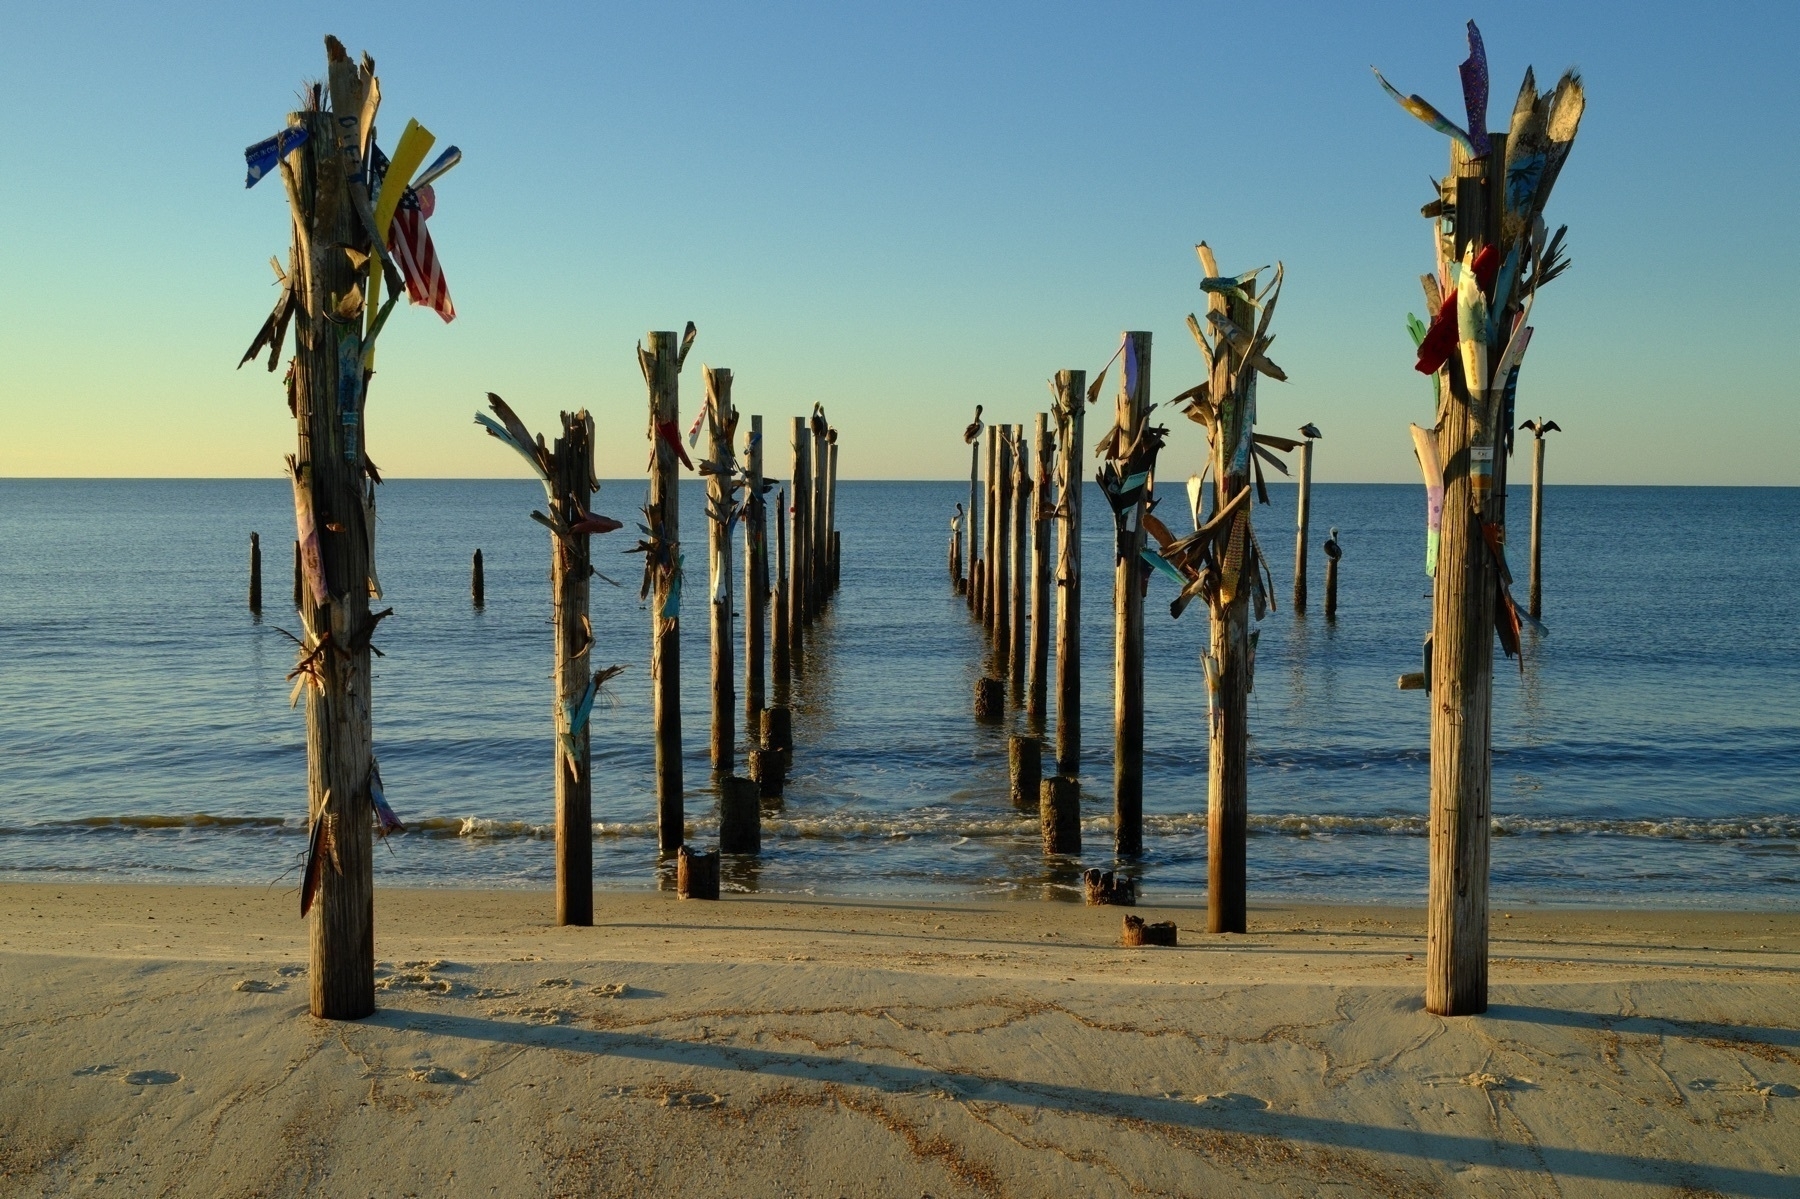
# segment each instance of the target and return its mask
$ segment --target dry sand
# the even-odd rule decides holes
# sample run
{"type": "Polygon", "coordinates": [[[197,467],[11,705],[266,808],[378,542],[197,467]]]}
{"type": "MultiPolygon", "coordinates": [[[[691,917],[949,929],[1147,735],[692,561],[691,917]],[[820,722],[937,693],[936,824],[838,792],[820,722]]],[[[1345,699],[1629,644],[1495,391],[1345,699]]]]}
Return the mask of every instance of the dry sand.
{"type": "Polygon", "coordinates": [[[1258,906],[1248,937],[1207,937],[1198,907],[1139,908],[1183,927],[1178,949],[1119,949],[1120,910],[1041,902],[882,902],[734,895],[711,905],[660,894],[600,894],[595,929],[553,928],[548,893],[387,890],[378,893],[379,1013],[340,1025],[307,1016],[305,931],[291,893],[253,888],[0,884],[0,1195],[616,1195],[995,1196],[1313,1194],[1800,1194],[1800,915],[1517,910],[1494,921],[1493,1007],[1484,1018],[1440,1019],[1422,1011],[1422,915],[1405,909],[1258,906]]]}

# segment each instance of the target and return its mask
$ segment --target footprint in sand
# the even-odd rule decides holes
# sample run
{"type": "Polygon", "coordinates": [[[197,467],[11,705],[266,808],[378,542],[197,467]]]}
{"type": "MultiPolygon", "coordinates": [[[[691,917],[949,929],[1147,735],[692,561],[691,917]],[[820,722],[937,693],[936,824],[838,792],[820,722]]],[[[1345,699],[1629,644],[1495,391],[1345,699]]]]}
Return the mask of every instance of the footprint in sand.
{"type": "Polygon", "coordinates": [[[1252,1095],[1241,1093],[1222,1093],[1196,1096],[1194,1102],[1203,1106],[1219,1110],[1260,1111],[1267,1110],[1270,1105],[1268,1101],[1252,1095]]]}
{"type": "Polygon", "coordinates": [[[125,1084],[135,1086],[171,1084],[180,1080],[182,1076],[178,1073],[161,1070],[141,1070],[128,1073],[121,1079],[125,1084]]]}
{"type": "Polygon", "coordinates": [[[262,980],[245,978],[239,981],[233,989],[237,992],[260,993],[274,992],[277,988],[275,984],[262,980]]]}
{"type": "Polygon", "coordinates": [[[118,1068],[113,1064],[103,1064],[90,1066],[75,1070],[73,1074],[77,1077],[110,1075],[118,1068]]]}
{"type": "Polygon", "coordinates": [[[1502,1090],[1523,1090],[1533,1088],[1535,1084],[1529,1079],[1512,1077],[1483,1072],[1475,1072],[1463,1077],[1462,1082],[1466,1085],[1489,1091],[1502,1090]]]}
{"type": "Polygon", "coordinates": [[[626,996],[629,990],[628,985],[621,983],[605,983],[592,987],[587,990],[588,995],[612,998],[622,998],[626,996]]]}
{"type": "Polygon", "coordinates": [[[279,967],[276,971],[277,975],[285,978],[289,978],[304,974],[306,971],[306,967],[298,965],[287,965],[279,967]]]}
{"type": "Polygon", "coordinates": [[[703,1108],[717,1106],[722,1103],[722,1096],[704,1092],[670,1092],[663,1097],[660,1105],[666,1108],[703,1108]]]}
{"type": "Polygon", "coordinates": [[[555,977],[539,979],[536,985],[540,988],[564,988],[576,986],[575,981],[568,978],[555,977]]]}
{"type": "Polygon", "coordinates": [[[459,1085],[469,1083],[469,1076],[441,1067],[429,1066],[410,1068],[409,1075],[413,1081],[430,1084],[443,1085],[459,1085]]]}

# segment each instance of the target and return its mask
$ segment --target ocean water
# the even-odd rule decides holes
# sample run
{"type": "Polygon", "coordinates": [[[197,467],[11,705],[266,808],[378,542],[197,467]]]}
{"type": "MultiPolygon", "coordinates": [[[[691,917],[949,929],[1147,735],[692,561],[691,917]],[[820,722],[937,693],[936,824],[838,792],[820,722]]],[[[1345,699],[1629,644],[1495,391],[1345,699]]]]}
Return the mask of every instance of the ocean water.
{"type": "MultiPolygon", "coordinates": [[[[1522,664],[1496,660],[1493,885],[1497,902],[1796,908],[1800,889],[1800,490],[1553,487],[1546,492],[1545,637],[1528,632],[1522,664]]],[[[304,844],[304,716],[289,706],[292,499],[283,479],[246,481],[0,481],[0,878],[240,882],[292,890],[304,844]],[[265,609],[259,621],[244,603],[250,531],[265,541],[265,609]]],[[[762,859],[727,862],[726,886],[763,891],[882,895],[1069,896],[1080,865],[1111,865],[1111,586],[1109,517],[1092,485],[1087,502],[1082,859],[1045,863],[1034,822],[1007,803],[1005,729],[976,726],[969,711],[984,640],[946,580],[947,517],[966,483],[841,483],[842,588],[817,627],[792,695],[797,750],[784,810],[767,821],[762,859]]],[[[376,745],[389,797],[409,827],[378,847],[379,884],[547,887],[553,875],[548,543],[528,514],[543,498],[534,482],[397,480],[381,489],[379,571],[395,616],[382,624],[375,674],[376,745]],[[488,603],[474,611],[468,597],[469,555],[484,550],[488,603]]],[[[1414,902],[1426,894],[1427,697],[1394,684],[1417,664],[1430,609],[1423,559],[1423,490],[1416,486],[1320,485],[1314,491],[1313,609],[1301,618],[1288,611],[1295,490],[1279,486],[1255,516],[1282,607],[1264,622],[1251,707],[1251,897],[1414,902]],[[1345,550],[1338,621],[1322,619],[1322,539],[1336,525],[1345,550]]],[[[621,586],[594,586],[595,662],[628,665],[594,715],[595,880],[601,889],[671,886],[655,848],[646,612],[636,598],[641,566],[623,532],[595,542],[597,565],[621,586]]],[[[1197,654],[1206,637],[1203,607],[1169,619],[1170,585],[1155,579],[1147,606],[1146,855],[1133,868],[1152,897],[1205,892],[1206,710],[1197,654]]],[[[713,840],[717,809],[706,752],[708,626],[695,567],[683,630],[685,772],[691,841],[713,840]]],[[[628,520],[645,498],[642,480],[606,483],[595,507],[628,520]]],[[[701,485],[684,482],[682,527],[691,548],[704,538],[701,485]]]]}

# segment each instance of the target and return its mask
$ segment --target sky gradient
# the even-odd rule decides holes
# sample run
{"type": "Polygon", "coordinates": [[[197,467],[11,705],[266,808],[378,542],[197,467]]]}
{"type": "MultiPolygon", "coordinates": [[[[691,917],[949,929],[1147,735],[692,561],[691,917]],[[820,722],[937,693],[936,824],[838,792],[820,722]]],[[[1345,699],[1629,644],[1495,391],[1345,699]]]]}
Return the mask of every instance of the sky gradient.
{"type": "MultiPolygon", "coordinates": [[[[647,329],[700,328],[683,380],[683,425],[698,408],[701,362],[734,369],[737,407],[777,423],[823,400],[840,434],[846,478],[954,478],[968,469],[959,434],[977,401],[999,419],[1029,422],[1058,367],[1100,368],[1125,328],[1153,330],[1152,398],[1163,401],[1200,378],[1183,317],[1202,305],[1192,244],[1207,239],[1228,272],[1282,259],[1288,272],[1273,354],[1293,380],[1261,389],[1261,428],[1323,427],[1316,474],[1331,481],[1417,481],[1406,425],[1431,413],[1403,325],[1431,259],[1424,204],[1448,144],[1384,97],[1368,67],[1456,112],[1466,18],[1481,24],[1493,71],[1489,127],[1503,127],[1525,65],[1546,85],[1571,64],[1587,79],[1588,114],[1546,216],[1568,226],[1573,267],[1539,296],[1518,411],[1559,421],[1550,474],[1558,482],[1800,485],[1800,414],[1792,365],[1800,243],[1794,215],[1800,5],[1635,5],[952,5],[358,6],[323,3],[298,26],[291,5],[20,6],[0,43],[14,114],[0,128],[0,476],[275,476],[295,440],[278,376],[236,363],[276,297],[266,259],[286,255],[289,223],[279,182],[244,190],[242,148],[280,128],[303,80],[322,76],[324,32],[378,60],[384,145],[414,116],[466,158],[440,185],[431,227],[460,316],[452,325],[403,304],[387,329],[366,415],[369,452],[394,477],[516,476],[524,467],[470,422],[488,389],[504,395],[535,429],[564,407],[594,411],[602,477],[640,474],[646,459],[644,393],[632,347],[647,329]]],[[[1199,464],[1203,433],[1179,420],[1164,472],[1199,464]]]]}

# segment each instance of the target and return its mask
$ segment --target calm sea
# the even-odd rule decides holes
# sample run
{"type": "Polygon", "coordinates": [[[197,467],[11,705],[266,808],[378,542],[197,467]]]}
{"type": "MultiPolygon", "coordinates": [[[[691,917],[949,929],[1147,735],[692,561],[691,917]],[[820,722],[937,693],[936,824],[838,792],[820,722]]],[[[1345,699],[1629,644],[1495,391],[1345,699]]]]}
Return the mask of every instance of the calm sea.
{"type": "MultiPolygon", "coordinates": [[[[1498,901],[1800,907],[1800,490],[1553,487],[1547,493],[1545,637],[1527,634],[1523,668],[1500,658],[1495,682],[1493,884],[1498,901]]],[[[289,707],[292,507],[286,481],[0,481],[0,877],[238,882],[293,888],[304,841],[304,714],[289,707]],[[263,618],[246,611],[247,541],[254,529],[266,544],[263,618]]],[[[767,825],[762,860],[728,864],[727,885],[769,891],[899,895],[1066,894],[1074,869],[1040,858],[1035,818],[1015,815],[1006,798],[1005,730],[977,727],[969,709],[984,642],[945,577],[947,517],[964,483],[843,483],[843,583],[794,687],[796,761],[784,811],[767,825]]],[[[545,887],[553,876],[548,537],[527,515],[543,498],[533,482],[393,481],[381,489],[380,575],[396,615],[382,625],[375,674],[375,738],[389,797],[410,828],[378,849],[380,884],[545,887]],[[480,546],[488,567],[485,611],[469,604],[468,558],[480,546]]],[[[1421,487],[1324,485],[1314,492],[1314,609],[1303,618],[1288,612],[1294,489],[1281,486],[1255,516],[1283,605],[1264,622],[1252,705],[1250,889],[1259,897],[1420,901],[1426,888],[1427,699],[1394,683],[1416,665],[1429,619],[1421,487]],[[1323,621],[1321,539],[1335,525],[1344,548],[1339,619],[1323,621]]],[[[645,889],[667,882],[655,852],[647,614],[636,599],[640,565],[623,533],[596,542],[596,561],[621,587],[594,587],[595,661],[628,665],[593,719],[598,886],[645,889]]],[[[1155,579],[1147,609],[1146,854],[1138,870],[1153,897],[1204,894],[1207,714],[1197,655],[1206,633],[1203,608],[1168,619],[1169,584],[1155,579]]],[[[1086,504],[1084,863],[1110,865],[1111,627],[1109,522],[1097,493],[1086,504]]],[[[706,756],[707,626],[702,604],[690,597],[683,636],[685,765],[692,841],[711,842],[717,818],[706,756]]],[[[641,480],[606,484],[595,507],[629,520],[645,497],[641,480]]],[[[682,526],[693,546],[703,537],[701,486],[684,483],[682,526]]]]}

